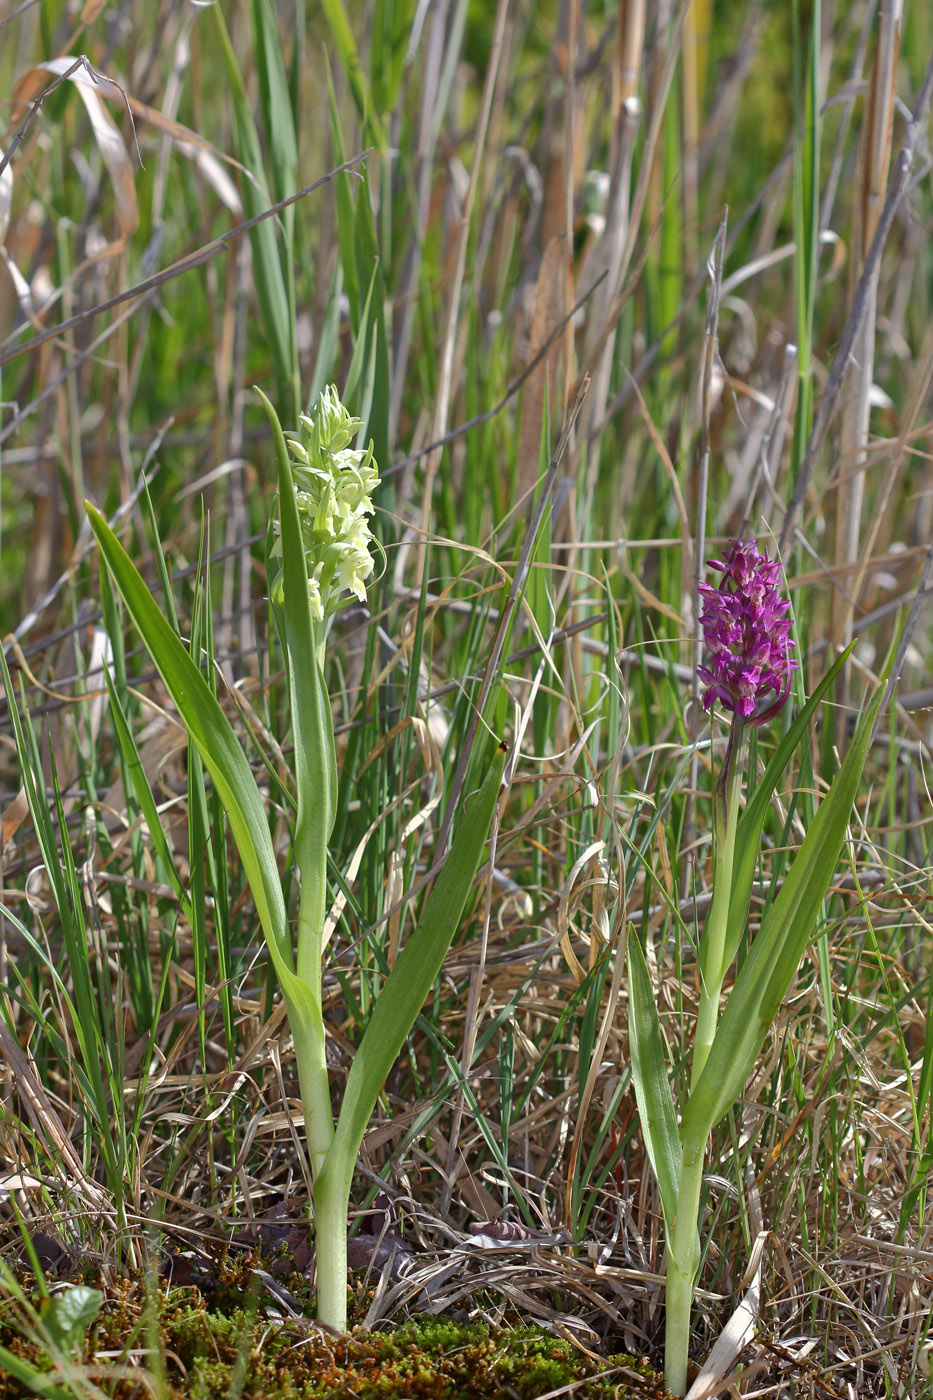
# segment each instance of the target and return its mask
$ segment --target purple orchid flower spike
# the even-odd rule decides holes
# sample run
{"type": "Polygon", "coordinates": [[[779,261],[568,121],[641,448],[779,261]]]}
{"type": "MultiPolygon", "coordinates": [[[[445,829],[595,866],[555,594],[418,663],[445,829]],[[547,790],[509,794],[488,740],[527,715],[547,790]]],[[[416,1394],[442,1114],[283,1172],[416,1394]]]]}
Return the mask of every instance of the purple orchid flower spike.
{"type": "Polygon", "coordinates": [[[781,565],[759,549],[755,541],[736,540],[724,560],[709,560],[711,566],[724,574],[720,587],[698,585],[706,604],[700,617],[708,663],[697,668],[706,685],[702,702],[708,711],[716,699],[742,723],[757,727],[776,716],[788,698],[792,673],[799,665],[792,657],[790,602],[780,593],[781,565]]]}

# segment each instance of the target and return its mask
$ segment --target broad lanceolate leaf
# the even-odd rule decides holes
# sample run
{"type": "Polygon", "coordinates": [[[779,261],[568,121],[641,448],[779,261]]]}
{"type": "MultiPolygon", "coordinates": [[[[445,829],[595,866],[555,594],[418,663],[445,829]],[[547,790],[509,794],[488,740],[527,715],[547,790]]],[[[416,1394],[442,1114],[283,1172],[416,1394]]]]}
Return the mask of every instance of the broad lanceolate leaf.
{"type": "Polygon", "coordinates": [[[786,996],[806,947],[815,935],[819,912],[835,870],[885,687],[880,686],[862,716],[847,755],[790,868],[785,883],[763,921],[732,990],[704,1071],[688,1102],[681,1124],[681,1143],[705,1141],[711,1131],[740,1096],[751,1073],[769,1027],[786,996]]]}
{"type": "Polygon", "coordinates": [[[277,974],[293,972],[294,964],[278,870],[263,801],[246,758],[227,717],[180,640],[159,609],[138,571],[101,515],[90,503],[86,503],[89,519],[103,557],[150,654],[217,789],[235,839],[277,974]]]}
{"type": "Polygon", "coordinates": [[[816,687],[811,697],[790,726],[764,771],[739,820],[736,836],[732,883],[723,968],[710,970],[715,981],[719,985],[736,955],[744,933],[760,845],[762,826],[775,788],[816,711],[819,704],[847,660],[854,643],[843,651],[816,687]]]}
{"type": "Polygon", "coordinates": [[[631,931],[628,940],[629,992],[629,1036],[633,1079],[643,1134],[654,1174],[658,1182],[665,1221],[670,1229],[675,1218],[682,1159],[682,1151],[654,992],[643,951],[635,933],[631,931]]]}
{"type": "Polygon", "coordinates": [[[403,948],[377,1000],[350,1069],[336,1133],[322,1176],[328,1177],[324,1190],[349,1188],[359,1148],[377,1098],[437,976],[457,928],[473,882],[494,813],[506,757],[505,746],[500,746],[480,787],[465,800],[449,855],[425,904],[421,923],[403,948]]]}

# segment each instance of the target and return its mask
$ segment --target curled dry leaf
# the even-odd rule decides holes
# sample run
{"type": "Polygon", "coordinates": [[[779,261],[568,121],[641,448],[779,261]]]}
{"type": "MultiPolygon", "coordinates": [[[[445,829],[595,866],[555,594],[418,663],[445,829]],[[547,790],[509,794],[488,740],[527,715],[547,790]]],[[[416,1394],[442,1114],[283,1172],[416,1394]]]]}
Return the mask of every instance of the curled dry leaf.
{"type": "Polygon", "coordinates": [[[124,92],[117,83],[92,69],[88,61],[70,54],[46,60],[24,74],[17,83],[14,94],[15,110],[22,117],[25,105],[37,97],[46,83],[46,73],[74,84],[85,106],[98,147],[111,179],[116,202],[120,236],[96,254],[98,259],[113,256],[121,251],[138,226],[139,218],[135,187],[133,162],[120,132],[101,100],[105,96],[127,105],[124,92]]]}
{"type": "Polygon", "coordinates": [[[489,1221],[477,1222],[472,1222],[469,1226],[470,1233],[475,1236],[485,1236],[500,1242],[523,1241],[537,1237],[535,1232],[518,1222],[505,1221],[498,1219],[489,1221]]]}

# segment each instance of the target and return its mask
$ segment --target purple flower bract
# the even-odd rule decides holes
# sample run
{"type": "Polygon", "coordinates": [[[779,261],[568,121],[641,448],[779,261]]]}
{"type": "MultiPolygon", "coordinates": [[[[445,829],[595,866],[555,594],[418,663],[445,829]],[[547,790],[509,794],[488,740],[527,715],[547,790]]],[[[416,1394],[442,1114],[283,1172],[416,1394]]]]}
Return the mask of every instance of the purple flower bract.
{"type": "Polygon", "coordinates": [[[758,726],[777,714],[789,695],[791,673],[798,665],[792,657],[790,603],[780,592],[781,566],[759,550],[756,542],[736,540],[723,560],[709,560],[710,566],[724,575],[720,586],[698,585],[705,604],[700,619],[704,635],[706,663],[697,669],[707,687],[703,695],[703,706],[709,710],[715,701],[750,725],[758,726]]]}

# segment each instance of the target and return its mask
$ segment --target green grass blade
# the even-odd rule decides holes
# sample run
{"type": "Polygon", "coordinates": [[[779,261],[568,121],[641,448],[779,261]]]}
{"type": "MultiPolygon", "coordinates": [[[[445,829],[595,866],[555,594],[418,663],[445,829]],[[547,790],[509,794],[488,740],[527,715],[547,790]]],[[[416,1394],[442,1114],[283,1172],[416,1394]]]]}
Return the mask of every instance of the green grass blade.
{"type": "MultiPolygon", "coordinates": [[[[296,117],[293,113],[274,10],[270,0],[253,0],[252,11],[260,98],[268,141],[268,163],[273,191],[277,202],[286,198],[297,189],[298,156],[296,130],[296,117]]],[[[294,222],[295,205],[283,210],[281,217],[287,231],[294,222]]]]}
{"type": "Polygon", "coordinates": [[[359,319],[354,332],[354,348],[345,377],[343,397],[344,401],[358,417],[363,417],[364,406],[362,400],[365,392],[364,384],[369,361],[370,327],[370,313],[375,279],[374,275],[359,313],[359,319]]]}
{"type": "Polygon", "coordinates": [[[386,143],[380,119],[376,111],[347,15],[341,0],[322,0],[322,8],[326,19],[360,119],[372,142],[381,150],[385,148],[386,143]]]}
{"type": "Polygon", "coordinates": [[[70,1386],[66,1389],[56,1384],[54,1376],[37,1370],[5,1347],[0,1346],[0,1364],[8,1374],[25,1387],[31,1393],[52,1400],[74,1400],[75,1393],[70,1386]]]}
{"type": "MultiPolygon", "coordinates": [[[[281,47],[274,6],[270,0],[253,0],[253,23],[260,95],[266,139],[267,163],[276,202],[283,201],[298,189],[298,145],[297,141],[298,89],[290,93],[281,47]]],[[[295,332],[296,320],[295,268],[296,264],[295,229],[296,206],[291,204],[280,212],[282,236],[280,266],[287,304],[288,339],[282,350],[288,355],[291,372],[292,406],[297,414],[300,390],[295,332]]]]}
{"type": "MultiPolygon", "coordinates": [[[[264,331],[273,356],[276,372],[283,390],[288,389],[290,402],[297,408],[298,400],[297,365],[297,348],[276,228],[273,219],[266,219],[249,231],[253,257],[253,272],[264,331]]],[[[249,99],[220,7],[213,6],[214,13],[232,105],[238,157],[245,169],[242,191],[244,208],[250,219],[265,211],[272,203],[264,177],[265,165],[249,99]]]]}
{"type": "Polygon", "coordinates": [[[163,604],[166,615],[175,632],[180,635],[180,629],[172,591],[171,577],[164,551],[156,512],[148,485],[144,483],[140,496],[140,509],[147,528],[154,552],[157,569],[163,592],[163,604]]]}
{"type": "Polygon", "coordinates": [[[370,48],[370,63],[372,90],[378,112],[389,113],[395,102],[404,71],[410,35],[416,7],[414,0],[384,0],[372,13],[370,48]]]}
{"type": "MultiPolygon", "coordinates": [[[[338,246],[343,280],[349,306],[351,324],[354,332],[358,332],[361,303],[361,290],[355,250],[355,204],[353,193],[355,177],[349,171],[335,178],[335,194],[338,246]]],[[[342,166],[346,159],[346,151],[331,73],[328,65],[327,72],[331,133],[335,163],[342,166]]]]}
{"type": "Polygon", "coordinates": [[[156,803],[137,748],[109,671],[105,668],[104,676],[109,698],[111,715],[121,756],[124,781],[128,781],[137,802],[152,843],[156,868],[161,878],[171,885],[178,899],[184,918],[190,919],[189,901],[176,867],[159,817],[156,803]]]}
{"type": "MultiPolygon", "coordinates": [[[[190,891],[192,955],[199,1041],[202,1066],[207,1064],[206,1040],[207,1032],[205,1009],[207,977],[208,932],[206,907],[208,885],[214,886],[214,872],[210,835],[210,824],[202,761],[196,746],[189,742],[188,751],[187,794],[189,887],[190,891]]],[[[201,586],[207,540],[206,523],[202,514],[201,533],[189,651],[196,666],[201,652],[201,630],[205,625],[208,613],[201,586]]]]}
{"type": "MultiPolygon", "coordinates": [[[[335,271],[333,284],[320,330],[314,364],[306,405],[310,407],[315,403],[322,389],[332,382],[339,348],[343,283],[343,269],[338,266],[335,271]]],[[[338,186],[342,178],[338,176],[338,186]]]]}
{"type": "MultiPolygon", "coordinates": [[[[70,971],[73,978],[78,1019],[76,1030],[91,1091],[87,1107],[96,1118],[100,1134],[99,1145],[107,1174],[107,1183],[121,1211],[125,1179],[123,1166],[126,1162],[125,1122],[122,1116],[122,1018],[118,1027],[109,991],[94,974],[91,961],[92,940],[84,919],[84,895],[70,842],[63,840],[60,847],[62,880],[69,917],[62,920],[70,971]]],[[[53,764],[51,773],[59,832],[67,832],[66,815],[56,768],[53,764]]]]}
{"type": "Polygon", "coordinates": [[[452,1080],[463,1097],[472,1119],[488,1147],[497,1172],[501,1173],[506,1192],[510,1189],[520,1213],[526,1224],[533,1229],[536,1225],[535,1217],[529,1207],[526,1196],[513,1174],[508,1161],[508,1139],[506,1135],[497,1138],[460,1065],[452,1055],[445,1053],[444,1057],[452,1080]]]}
{"type": "Polygon", "coordinates": [[[79,1050],[88,1110],[101,1132],[100,1149],[105,1162],[109,1187],[118,1195],[121,1182],[116,1171],[113,1132],[102,1130],[112,1122],[104,1082],[102,1065],[114,1059],[114,1042],[105,1023],[108,1002],[95,994],[90,958],[90,944],[83,918],[84,902],[69,841],[57,773],[52,765],[54,805],[50,807],[42,780],[42,761],[28,711],[21,718],[5,657],[0,652],[0,665],[27,804],[59,917],[65,953],[73,987],[74,997],[68,1004],[72,1013],[73,1036],[79,1050]],[[63,839],[58,843],[52,815],[54,810],[63,839]]]}
{"type": "Polygon", "coordinates": [[[791,453],[791,479],[795,482],[804,458],[813,420],[813,350],[819,240],[819,186],[821,131],[820,100],[819,96],[821,9],[820,0],[814,0],[810,16],[809,43],[805,41],[803,7],[799,0],[794,0],[792,11],[793,22],[794,92],[796,115],[794,154],[793,219],[795,256],[794,260],[797,315],[798,393],[791,453]]]}
{"type": "Polygon", "coordinates": [[[361,183],[355,204],[354,244],[359,286],[371,284],[370,308],[373,325],[373,335],[370,353],[371,357],[372,394],[368,410],[364,418],[365,436],[373,439],[376,461],[388,462],[389,458],[388,423],[389,415],[389,360],[386,330],[386,291],[383,270],[383,258],[380,253],[368,187],[365,183],[361,183]]]}
{"type": "MultiPolygon", "coordinates": [[[[235,1019],[230,981],[231,955],[229,864],[226,858],[226,826],[225,813],[216,789],[211,793],[210,808],[202,776],[196,798],[203,806],[204,860],[214,898],[214,922],[217,962],[216,980],[224,1027],[228,1060],[232,1066],[236,1045],[235,1019]]],[[[205,680],[216,697],[216,680],[210,562],[211,554],[209,521],[204,521],[202,559],[199,564],[198,579],[203,581],[197,592],[197,611],[192,625],[191,656],[198,666],[203,655],[205,680]],[[200,652],[197,643],[199,629],[201,635],[200,652]]],[[[201,759],[194,750],[196,766],[200,769],[201,759]]]]}

